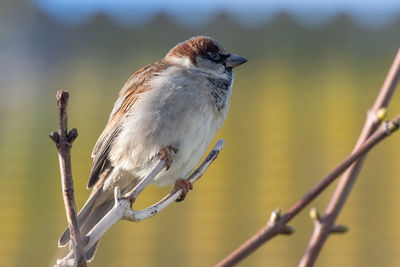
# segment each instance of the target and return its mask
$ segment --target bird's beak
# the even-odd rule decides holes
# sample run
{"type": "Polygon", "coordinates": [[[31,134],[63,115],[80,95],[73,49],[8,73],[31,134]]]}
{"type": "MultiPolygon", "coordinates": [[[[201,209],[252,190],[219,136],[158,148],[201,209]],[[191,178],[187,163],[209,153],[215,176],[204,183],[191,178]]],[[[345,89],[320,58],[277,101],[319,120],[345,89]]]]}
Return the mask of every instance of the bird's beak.
{"type": "Polygon", "coordinates": [[[233,68],[238,66],[248,61],[247,60],[247,59],[238,55],[232,54],[226,59],[225,64],[226,62],[226,67],[233,68]]]}

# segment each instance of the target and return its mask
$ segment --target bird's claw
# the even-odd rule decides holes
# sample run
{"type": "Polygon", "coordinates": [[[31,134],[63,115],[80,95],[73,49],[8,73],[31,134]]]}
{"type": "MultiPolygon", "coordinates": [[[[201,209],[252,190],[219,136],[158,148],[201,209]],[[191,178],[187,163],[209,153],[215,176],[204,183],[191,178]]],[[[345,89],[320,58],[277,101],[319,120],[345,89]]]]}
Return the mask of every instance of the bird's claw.
{"type": "Polygon", "coordinates": [[[189,191],[193,189],[193,184],[188,180],[182,179],[178,179],[175,184],[175,190],[182,190],[182,192],[180,196],[176,199],[176,202],[180,202],[184,200],[189,191]]]}
{"type": "Polygon", "coordinates": [[[165,169],[167,170],[169,169],[172,163],[172,152],[176,153],[178,152],[178,148],[176,146],[170,145],[163,148],[159,151],[159,156],[161,160],[165,160],[166,161],[165,164],[167,168],[165,169]]]}

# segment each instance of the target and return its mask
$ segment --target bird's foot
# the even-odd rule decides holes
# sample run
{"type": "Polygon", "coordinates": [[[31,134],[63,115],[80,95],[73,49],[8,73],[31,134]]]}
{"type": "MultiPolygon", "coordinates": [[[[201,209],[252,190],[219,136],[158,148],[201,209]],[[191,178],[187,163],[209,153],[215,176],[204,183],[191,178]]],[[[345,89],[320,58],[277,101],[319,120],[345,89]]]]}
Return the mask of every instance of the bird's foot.
{"type": "Polygon", "coordinates": [[[169,169],[172,163],[172,152],[176,153],[178,152],[178,148],[176,146],[170,145],[161,149],[158,154],[161,160],[166,160],[165,164],[167,168],[165,169],[167,170],[169,169]]]}
{"type": "Polygon", "coordinates": [[[177,198],[176,202],[180,202],[184,200],[189,191],[193,189],[193,184],[188,180],[182,179],[178,179],[175,184],[175,190],[182,190],[182,191],[181,195],[177,198]]]}

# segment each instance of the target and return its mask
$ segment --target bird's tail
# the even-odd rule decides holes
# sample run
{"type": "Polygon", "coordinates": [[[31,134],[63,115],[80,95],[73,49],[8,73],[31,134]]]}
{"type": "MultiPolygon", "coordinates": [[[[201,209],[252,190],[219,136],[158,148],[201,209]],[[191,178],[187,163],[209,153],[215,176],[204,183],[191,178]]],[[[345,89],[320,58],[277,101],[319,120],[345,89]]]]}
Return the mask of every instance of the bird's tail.
{"type": "MultiPolygon", "coordinates": [[[[104,203],[98,204],[96,203],[97,195],[98,194],[94,194],[85,204],[84,206],[78,214],[77,218],[80,229],[81,236],[84,237],[111,209],[114,203],[114,199],[112,198],[103,202],[104,203]]],[[[58,242],[58,246],[61,247],[67,245],[70,240],[70,232],[68,227],[61,236],[58,242]]],[[[88,261],[92,260],[95,254],[99,242],[98,240],[86,253],[86,260],[88,261]]]]}
{"type": "MultiPolygon", "coordinates": [[[[77,218],[78,224],[80,228],[80,233],[82,237],[86,236],[90,231],[112,208],[114,204],[113,190],[103,190],[103,186],[99,186],[94,188],[89,198],[83,207],[78,214],[77,218]]],[[[119,180],[119,182],[113,185],[121,187],[122,195],[134,188],[138,184],[140,180],[134,177],[129,176],[119,180]]],[[[68,227],[59,239],[58,244],[61,247],[67,245],[70,240],[70,232],[68,227]]],[[[98,240],[89,250],[86,251],[86,260],[89,261],[93,259],[99,242],[98,240]]],[[[105,179],[112,179],[112,177],[108,177],[109,171],[106,176],[102,177],[105,179]]]]}

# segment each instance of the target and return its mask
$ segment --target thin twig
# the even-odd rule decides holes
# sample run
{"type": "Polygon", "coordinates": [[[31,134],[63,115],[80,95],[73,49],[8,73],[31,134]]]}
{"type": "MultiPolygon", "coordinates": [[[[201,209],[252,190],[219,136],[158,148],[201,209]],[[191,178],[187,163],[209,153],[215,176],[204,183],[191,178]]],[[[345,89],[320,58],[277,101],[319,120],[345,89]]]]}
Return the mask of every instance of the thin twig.
{"type": "Polygon", "coordinates": [[[62,187],[64,203],[66,211],[67,219],[70,231],[70,237],[72,241],[72,249],[75,256],[75,262],[77,262],[76,266],[83,267],[87,266],[84,253],[83,252],[83,247],[76,216],[76,211],[74,195],[71,162],[71,149],[73,141],[75,140],[78,134],[75,128],[68,132],[67,123],[67,108],[69,93],[66,91],[59,90],[56,96],[59,109],[59,133],[55,132],[50,133],[50,137],[56,145],[58,150],[62,187]]]}
{"type": "Polygon", "coordinates": [[[355,151],[353,152],[333,170],[319,182],[305,195],[298,201],[285,213],[281,216],[280,211],[274,211],[271,216],[270,221],[259,231],[224,259],[216,265],[217,267],[233,266],[252,253],[259,247],[266,242],[279,234],[291,234],[294,230],[286,224],[292,219],[324,190],[352,164],[363,156],[376,145],[398,129],[400,122],[400,114],[394,120],[386,122],[385,125],[372,136],[355,151]]]}
{"type": "MultiPolygon", "coordinates": [[[[313,266],[322,248],[330,233],[335,232],[334,229],[338,228],[334,224],[348,197],[362,167],[365,157],[363,157],[352,165],[344,174],[337,187],[326,209],[324,214],[315,228],[305,253],[298,266],[305,267],[313,266]]],[[[400,79],[400,49],[399,49],[392,65],[381,89],[376,99],[374,104],[368,113],[366,121],[355,147],[355,150],[359,148],[371,134],[375,132],[384,116],[388,107],[390,101],[400,79]]]]}
{"type": "MultiPolygon", "coordinates": [[[[143,210],[138,211],[132,210],[132,205],[136,199],[143,190],[163,168],[165,164],[165,160],[159,160],[150,174],[143,180],[131,191],[122,198],[119,187],[115,187],[114,196],[115,202],[114,206],[102,219],[99,223],[95,225],[89,233],[85,236],[85,240],[87,240],[84,250],[86,251],[94,245],[104,234],[104,233],[120,220],[124,219],[136,222],[149,218],[155,215],[178,199],[182,191],[174,188],[171,193],[158,202],[143,210]]],[[[200,165],[188,178],[189,181],[193,183],[197,181],[205,172],[211,164],[218,156],[225,144],[224,140],[219,139],[204,161],[200,165]]],[[[59,262],[70,262],[74,260],[71,253],[59,262]]]]}
{"type": "MultiPolygon", "coordinates": [[[[160,201],[145,209],[140,211],[135,211],[130,209],[126,211],[124,215],[124,219],[137,222],[146,219],[155,215],[178,199],[183,190],[174,188],[171,193],[166,196],[160,201]]],[[[192,183],[196,182],[203,175],[207,169],[211,164],[217,157],[225,144],[225,140],[219,139],[206,158],[200,165],[187,179],[192,183]]]]}
{"type": "Polygon", "coordinates": [[[88,233],[85,238],[88,242],[85,247],[85,251],[91,248],[112,226],[120,220],[124,218],[124,214],[129,210],[131,210],[132,205],[135,201],[137,197],[144,189],[157,175],[165,166],[166,159],[162,160],[160,159],[150,174],[131,190],[125,197],[121,197],[121,193],[119,187],[116,187],[114,191],[114,196],[115,202],[114,206],[88,233]]]}

